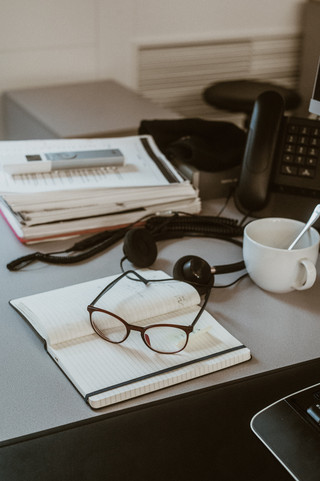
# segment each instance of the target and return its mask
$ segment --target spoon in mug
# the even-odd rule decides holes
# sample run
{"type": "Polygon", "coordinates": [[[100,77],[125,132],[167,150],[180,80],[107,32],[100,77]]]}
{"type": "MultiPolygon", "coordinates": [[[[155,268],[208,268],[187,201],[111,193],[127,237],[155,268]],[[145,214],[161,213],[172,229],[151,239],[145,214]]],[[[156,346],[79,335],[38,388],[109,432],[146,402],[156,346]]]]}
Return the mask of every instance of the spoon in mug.
{"type": "Polygon", "coordinates": [[[291,244],[288,249],[288,250],[292,250],[293,248],[297,243],[303,235],[316,221],[320,216],[320,204],[318,204],[315,208],[310,217],[308,221],[302,230],[296,238],[291,244]]]}

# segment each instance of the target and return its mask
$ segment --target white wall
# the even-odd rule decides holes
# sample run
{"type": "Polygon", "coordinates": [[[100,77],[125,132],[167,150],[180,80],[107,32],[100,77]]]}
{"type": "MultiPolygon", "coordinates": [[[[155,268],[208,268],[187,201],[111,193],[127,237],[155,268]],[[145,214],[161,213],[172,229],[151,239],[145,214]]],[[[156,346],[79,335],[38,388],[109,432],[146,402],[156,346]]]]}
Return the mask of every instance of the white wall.
{"type": "Polygon", "coordinates": [[[136,87],[135,47],[137,43],[208,38],[237,37],[252,34],[295,33],[300,31],[301,7],[305,0],[103,0],[1,0],[0,31],[0,94],[5,90],[103,78],[114,78],[129,86],[136,87]]]}

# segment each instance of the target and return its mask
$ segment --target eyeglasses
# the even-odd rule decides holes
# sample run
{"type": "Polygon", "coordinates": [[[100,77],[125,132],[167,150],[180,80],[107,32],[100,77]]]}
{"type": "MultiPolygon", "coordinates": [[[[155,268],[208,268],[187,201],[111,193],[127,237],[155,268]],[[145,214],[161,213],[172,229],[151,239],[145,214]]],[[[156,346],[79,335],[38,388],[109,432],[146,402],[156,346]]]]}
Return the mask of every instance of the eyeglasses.
{"type": "Polygon", "coordinates": [[[143,327],[129,323],[121,317],[116,314],[101,308],[95,306],[98,300],[120,281],[131,274],[136,278],[128,277],[134,282],[142,282],[146,285],[152,282],[169,282],[175,280],[171,278],[165,279],[146,279],[135,271],[130,270],[123,273],[104,288],[99,294],[87,307],[89,313],[91,325],[94,330],[102,339],[115,344],[119,344],[125,341],[128,337],[131,331],[139,331],[144,344],[153,351],[163,354],[173,354],[182,351],[186,346],[188,342],[190,333],[192,333],[196,324],[203,312],[209,298],[210,287],[205,295],[204,301],[191,325],[181,325],[165,323],[163,324],[153,324],[143,327]]]}

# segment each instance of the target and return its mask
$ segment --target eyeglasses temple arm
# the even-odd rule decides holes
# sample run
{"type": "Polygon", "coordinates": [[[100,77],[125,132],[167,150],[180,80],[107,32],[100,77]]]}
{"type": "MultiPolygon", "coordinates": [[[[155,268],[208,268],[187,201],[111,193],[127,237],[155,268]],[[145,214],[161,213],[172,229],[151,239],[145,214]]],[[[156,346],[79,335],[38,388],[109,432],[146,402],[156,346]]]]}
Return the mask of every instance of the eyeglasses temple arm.
{"type": "Polygon", "coordinates": [[[208,302],[211,291],[211,288],[209,287],[205,295],[205,297],[202,305],[197,315],[191,325],[191,326],[193,329],[195,325],[201,316],[208,302]]]}
{"type": "Polygon", "coordinates": [[[129,274],[133,274],[137,276],[139,280],[146,284],[148,283],[148,281],[140,275],[140,274],[133,270],[128,270],[123,273],[106,286],[98,295],[89,305],[94,305],[104,294],[118,283],[121,279],[129,274]]]}

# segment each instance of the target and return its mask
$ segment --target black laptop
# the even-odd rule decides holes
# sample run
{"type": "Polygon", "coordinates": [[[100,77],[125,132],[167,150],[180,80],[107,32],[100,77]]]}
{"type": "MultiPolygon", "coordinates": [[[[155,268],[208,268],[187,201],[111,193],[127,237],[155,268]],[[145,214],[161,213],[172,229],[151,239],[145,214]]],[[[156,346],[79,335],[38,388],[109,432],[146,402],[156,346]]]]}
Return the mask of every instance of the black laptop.
{"type": "Polygon", "coordinates": [[[296,481],[320,481],[320,383],[319,383],[292,394],[272,404],[256,414],[251,421],[251,427],[253,431],[288,471],[296,481]]]}

